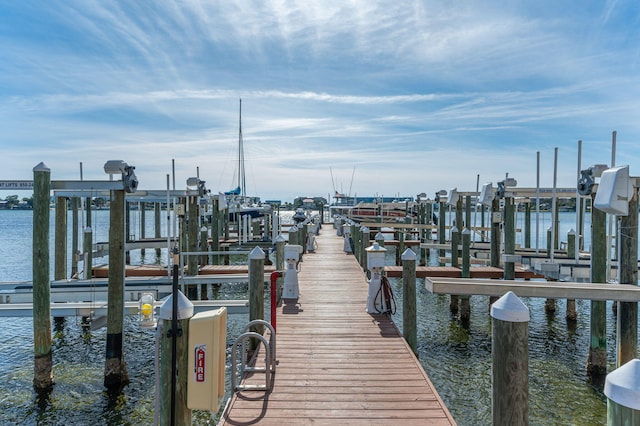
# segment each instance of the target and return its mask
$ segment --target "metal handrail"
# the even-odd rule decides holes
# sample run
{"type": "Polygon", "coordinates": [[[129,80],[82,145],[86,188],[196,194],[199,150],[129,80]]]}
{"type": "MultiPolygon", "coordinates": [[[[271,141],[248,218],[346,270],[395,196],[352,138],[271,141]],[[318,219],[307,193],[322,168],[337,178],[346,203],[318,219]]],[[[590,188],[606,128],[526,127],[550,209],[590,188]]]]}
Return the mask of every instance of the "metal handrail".
{"type": "Polygon", "coordinates": [[[271,390],[271,370],[270,366],[275,365],[271,359],[271,351],[269,347],[269,343],[266,338],[258,333],[252,332],[247,332],[240,335],[233,344],[231,356],[232,357],[231,376],[231,385],[234,392],[248,390],[271,390]],[[242,343],[242,355],[241,364],[242,376],[246,372],[265,372],[265,386],[255,385],[248,385],[242,386],[236,383],[236,379],[237,363],[236,358],[237,348],[240,343],[242,343]],[[266,358],[265,363],[266,366],[263,370],[262,368],[248,367],[247,365],[246,352],[247,354],[246,343],[251,338],[256,338],[264,345],[266,358]]]}

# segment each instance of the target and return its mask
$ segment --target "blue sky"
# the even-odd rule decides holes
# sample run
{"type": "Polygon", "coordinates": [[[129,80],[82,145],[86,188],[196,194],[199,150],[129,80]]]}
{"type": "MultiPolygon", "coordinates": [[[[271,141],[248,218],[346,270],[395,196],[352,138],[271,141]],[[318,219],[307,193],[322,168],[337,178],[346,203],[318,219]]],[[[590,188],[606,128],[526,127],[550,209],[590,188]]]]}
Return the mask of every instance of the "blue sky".
{"type": "Polygon", "coordinates": [[[425,191],[431,198],[438,189],[475,190],[477,174],[481,183],[502,180],[507,172],[522,186],[536,186],[536,151],[541,157],[541,186],[553,185],[554,147],[558,147],[558,186],[575,187],[577,171],[577,140],[583,140],[583,165],[611,162],[611,131],[617,130],[616,165],[629,164],[632,177],[640,175],[640,5],[635,1],[377,1],[373,0],[303,1],[20,1],[0,0],[0,145],[4,154],[0,180],[32,179],[32,168],[42,160],[52,169],[52,179],[78,179],[81,161],[85,179],[106,179],[102,167],[106,160],[121,159],[135,166],[141,189],[163,189],[175,158],[177,188],[198,170],[212,192],[228,190],[235,186],[239,98],[243,99],[243,128],[248,192],[268,199],[292,200],[296,195],[327,195],[335,190],[362,195],[414,195],[425,191]]]}

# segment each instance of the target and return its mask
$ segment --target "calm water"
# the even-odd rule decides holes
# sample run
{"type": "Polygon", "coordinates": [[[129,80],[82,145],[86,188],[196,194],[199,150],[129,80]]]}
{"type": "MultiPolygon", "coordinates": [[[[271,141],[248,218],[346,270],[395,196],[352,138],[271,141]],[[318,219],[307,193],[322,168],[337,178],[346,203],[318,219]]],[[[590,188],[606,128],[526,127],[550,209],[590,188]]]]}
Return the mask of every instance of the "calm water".
{"type": "MultiPolygon", "coordinates": [[[[120,395],[109,395],[102,387],[106,329],[84,333],[75,318],[67,318],[64,326],[54,329],[54,372],[56,384],[48,400],[38,399],[32,389],[33,365],[32,318],[1,318],[0,341],[0,424],[83,425],[90,421],[95,424],[126,425],[151,424],[153,419],[154,383],[154,332],[138,328],[134,318],[130,316],[125,323],[125,355],[131,382],[120,395]]],[[[577,323],[566,323],[564,301],[558,301],[558,309],[551,317],[544,313],[542,299],[524,299],[531,312],[529,348],[530,354],[530,424],[551,425],[598,425],[606,423],[606,403],[601,386],[590,384],[584,369],[589,343],[589,301],[577,301],[579,316],[577,323]]],[[[418,333],[420,361],[459,425],[491,424],[491,331],[487,297],[473,297],[471,325],[466,329],[448,312],[448,297],[432,295],[425,291],[423,280],[418,280],[418,333]]],[[[31,280],[31,237],[32,217],[30,211],[0,211],[0,281],[31,280]]],[[[210,296],[239,300],[247,297],[247,284],[227,284],[210,296]]],[[[608,304],[608,361],[610,371],[615,367],[615,321],[608,304]]],[[[105,241],[108,231],[108,211],[97,211],[92,218],[97,240],[105,241]]],[[[231,344],[248,320],[247,315],[232,315],[229,321],[227,345],[231,344]]],[[[194,412],[194,424],[215,424],[216,416],[205,412],[194,412]]],[[[562,214],[561,237],[574,226],[574,214],[562,214]]],[[[400,307],[402,306],[401,281],[393,278],[392,283],[400,307]]],[[[143,259],[134,257],[133,262],[155,263],[155,254],[151,253],[143,259]]],[[[393,318],[401,329],[402,315],[400,308],[393,318]]],[[[548,218],[541,221],[541,231],[550,225],[548,218]]],[[[324,226],[324,232],[333,232],[330,226],[324,226]]],[[[154,235],[151,226],[146,235],[154,235]]],[[[393,251],[387,255],[393,259],[393,251]]]]}

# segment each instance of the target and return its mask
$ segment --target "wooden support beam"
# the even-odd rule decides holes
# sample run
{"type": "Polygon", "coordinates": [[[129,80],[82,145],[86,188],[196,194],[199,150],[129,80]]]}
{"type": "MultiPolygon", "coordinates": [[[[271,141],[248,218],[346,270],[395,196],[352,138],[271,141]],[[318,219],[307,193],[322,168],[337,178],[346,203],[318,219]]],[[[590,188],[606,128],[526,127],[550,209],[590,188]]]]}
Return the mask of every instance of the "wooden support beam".
{"type": "Polygon", "coordinates": [[[614,300],[628,302],[635,302],[640,301],[640,287],[628,284],[611,284],[589,283],[504,280],[490,280],[472,279],[426,278],[424,287],[430,292],[436,294],[478,295],[493,296],[501,296],[511,290],[520,297],[565,298],[593,300],[614,300]]]}

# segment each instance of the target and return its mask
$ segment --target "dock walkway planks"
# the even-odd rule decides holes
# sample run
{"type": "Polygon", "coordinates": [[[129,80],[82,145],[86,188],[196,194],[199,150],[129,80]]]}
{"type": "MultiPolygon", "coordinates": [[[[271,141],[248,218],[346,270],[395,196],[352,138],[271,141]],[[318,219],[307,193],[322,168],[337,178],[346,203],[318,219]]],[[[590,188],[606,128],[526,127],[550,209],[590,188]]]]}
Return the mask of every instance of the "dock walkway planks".
{"type": "MultiPolygon", "coordinates": [[[[299,274],[300,297],[297,304],[289,303],[278,308],[277,329],[277,354],[278,364],[271,392],[247,391],[236,393],[231,399],[221,420],[220,425],[303,425],[456,425],[454,421],[417,359],[388,316],[384,315],[370,315],[365,312],[368,284],[362,270],[353,256],[342,253],[343,240],[337,237],[329,229],[317,236],[318,251],[304,255],[299,274]]],[[[264,375],[257,374],[246,383],[264,383],[264,375]]]]}

